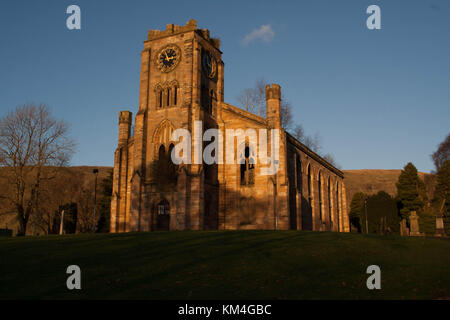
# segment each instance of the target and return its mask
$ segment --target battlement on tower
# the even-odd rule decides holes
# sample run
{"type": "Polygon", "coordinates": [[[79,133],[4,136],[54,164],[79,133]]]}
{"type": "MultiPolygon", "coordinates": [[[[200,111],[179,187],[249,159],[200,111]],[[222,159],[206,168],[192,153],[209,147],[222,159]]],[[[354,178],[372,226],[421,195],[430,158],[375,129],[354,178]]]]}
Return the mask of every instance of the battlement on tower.
{"type": "Polygon", "coordinates": [[[131,124],[132,120],[132,113],[128,111],[120,111],[119,114],[119,124],[124,123],[131,124]]]}
{"type": "Polygon", "coordinates": [[[266,100],[272,99],[276,99],[280,100],[281,98],[281,89],[280,85],[276,84],[270,84],[266,86],[265,91],[266,96],[266,100]]]}
{"type": "Polygon", "coordinates": [[[172,24],[167,24],[165,30],[148,30],[148,37],[147,41],[150,41],[187,32],[194,31],[196,32],[218,49],[220,48],[220,40],[216,38],[211,38],[210,33],[208,29],[198,29],[196,20],[191,19],[183,26],[172,24]]]}

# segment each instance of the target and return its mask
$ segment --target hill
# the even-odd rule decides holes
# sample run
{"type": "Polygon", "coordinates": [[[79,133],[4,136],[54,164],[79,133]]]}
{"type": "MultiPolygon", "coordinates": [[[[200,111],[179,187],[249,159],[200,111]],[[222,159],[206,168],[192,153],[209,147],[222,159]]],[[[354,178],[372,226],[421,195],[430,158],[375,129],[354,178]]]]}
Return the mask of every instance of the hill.
{"type": "MultiPolygon", "coordinates": [[[[364,169],[362,170],[343,170],[344,174],[344,181],[347,192],[348,204],[349,204],[354,194],[358,192],[363,192],[367,194],[375,194],[380,191],[384,191],[395,197],[397,193],[396,184],[398,180],[401,170],[392,170],[370,169],[364,169]]],[[[423,180],[425,180],[432,175],[427,173],[419,172],[419,177],[423,180]]],[[[428,191],[432,193],[432,190],[428,191]]]]}
{"type": "Polygon", "coordinates": [[[0,239],[0,249],[2,253],[0,299],[57,299],[296,299],[430,299],[450,297],[450,278],[447,273],[450,262],[450,241],[441,239],[415,238],[322,232],[274,231],[181,231],[167,232],[112,234],[83,234],[75,235],[0,239]],[[366,268],[371,265],[378,265],[381,269],[381,290],[368,290],[366,286],[366,268]],[[69,265],[78,265],[81,269],[81,290],[67,290],[66,285],[67,275],[66,270],[69,265]]]}

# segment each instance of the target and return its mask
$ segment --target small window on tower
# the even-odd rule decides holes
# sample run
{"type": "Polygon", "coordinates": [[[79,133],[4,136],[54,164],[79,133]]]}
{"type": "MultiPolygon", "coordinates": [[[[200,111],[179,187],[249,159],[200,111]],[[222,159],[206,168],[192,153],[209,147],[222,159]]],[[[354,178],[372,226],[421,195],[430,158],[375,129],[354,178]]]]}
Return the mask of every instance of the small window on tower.
{"type": "Polygon", "coordinates": [[[159,104],[159,107],[162,108],[163,108],[163,92],[162,89],[159,93],[159,102],[160,100],[159,104]]]}
{"type": "Polygon", "coordinates": [[[177,105],[177,100],[178,96],[177,98],[178,91],[178,87],[176,85],[174,88],[174,105],[177,105]]]}
{"type": "Polygon", "coordinates": [[[166,105],[167,107],[170,106],[170,88],[167,88],[166,105]]]}

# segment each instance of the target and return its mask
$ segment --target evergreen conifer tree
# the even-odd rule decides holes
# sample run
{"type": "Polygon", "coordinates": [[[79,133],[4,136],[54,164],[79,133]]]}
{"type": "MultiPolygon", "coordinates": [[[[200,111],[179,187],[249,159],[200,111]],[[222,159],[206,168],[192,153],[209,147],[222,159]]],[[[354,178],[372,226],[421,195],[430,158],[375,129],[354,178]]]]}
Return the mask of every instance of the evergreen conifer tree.
{"type": "Polygon", "coordinates": [[[420,179],[416,168],[410,161],[404,168],[401,173],[398,180],[397,185],[397,197],[399,204],[400,214],[402,218],[408,217],[410,212],[413,211],[419,212],[423,208],[424,204],[424,199],[420,195],[424,195],[424,183],[420,179]]]}

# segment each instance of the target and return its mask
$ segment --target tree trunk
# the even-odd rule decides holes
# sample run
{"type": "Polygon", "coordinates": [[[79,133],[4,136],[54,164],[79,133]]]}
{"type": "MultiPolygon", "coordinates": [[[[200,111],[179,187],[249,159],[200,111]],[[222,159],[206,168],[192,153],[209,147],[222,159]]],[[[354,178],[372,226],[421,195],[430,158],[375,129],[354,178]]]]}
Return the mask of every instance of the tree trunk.
{"type": "Polygon", "coordinates": [[[26,232],[27,223],[27,219],[25,219],[24,215],[24,211],[22,207],[18,207],[17,209],[17,213],[19,224],[18,233],[17,231],[17,236],[25,236],[26,232]]]}

